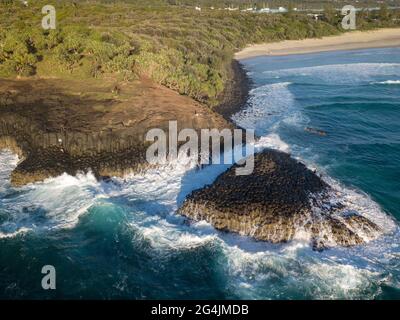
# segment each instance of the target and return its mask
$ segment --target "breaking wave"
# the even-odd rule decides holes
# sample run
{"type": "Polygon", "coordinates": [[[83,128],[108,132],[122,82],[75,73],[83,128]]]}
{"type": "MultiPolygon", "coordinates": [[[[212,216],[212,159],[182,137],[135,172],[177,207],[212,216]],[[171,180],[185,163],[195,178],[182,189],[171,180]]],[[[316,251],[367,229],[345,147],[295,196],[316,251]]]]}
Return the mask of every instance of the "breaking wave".
{"type": "Polygon", "coordinates": [[[373,84],[381,84],[396,85],[400,84],[400,80],[385,80],[387,81],[373,82],[373,84]]]}
{"type": "Polygon", "coordinates": [[[232,119],[235,123],[243,128],[254,129],[258,132],[268,130],[279,127],[282,123],[300,125],[307,123],[307,118],[295,107],[295,99],[289,88],[292,83],[288,82],[281,82],[283,83],[268,84],[251,90],[247,108],[232,116],[232,119]]]}
{"type": "Polygon", "coordinates": [[[282,69],[275,71],[264,71],[263,74],[269,78],[278,77],[286,77],[291,78],[295,77],[303,83],[314,83],[335,85],[342,84],[354,84],[362,82],[369,83],[377,77],[386,76],[397,76],[400,72],[400,63],[349,63],[347,64],[321,65],[322,66],[302,67],[298,68],[282,69]]]}

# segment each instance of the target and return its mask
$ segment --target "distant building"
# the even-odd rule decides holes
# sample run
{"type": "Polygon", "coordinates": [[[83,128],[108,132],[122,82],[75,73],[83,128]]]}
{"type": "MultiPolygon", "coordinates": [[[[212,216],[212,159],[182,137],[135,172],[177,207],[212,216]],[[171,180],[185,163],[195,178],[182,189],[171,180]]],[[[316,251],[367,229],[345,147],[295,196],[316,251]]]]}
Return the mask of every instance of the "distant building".
{"type": "Polygon", "coordinates": [[[306,15],[312,18],[312,19],[317,21],[322,19],[324,16],[323,14],[315,14],[311,13],[306,15]]]}

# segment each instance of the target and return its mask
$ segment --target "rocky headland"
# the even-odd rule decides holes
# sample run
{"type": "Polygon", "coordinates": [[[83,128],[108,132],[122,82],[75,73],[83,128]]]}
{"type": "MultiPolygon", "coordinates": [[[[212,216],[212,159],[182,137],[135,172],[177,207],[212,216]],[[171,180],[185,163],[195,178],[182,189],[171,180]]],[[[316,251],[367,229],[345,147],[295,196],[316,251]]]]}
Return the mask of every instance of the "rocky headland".
{"type": "Polygon", "coordinates": [[[121,177],[131,172],[138,172],[147,168],[149,164],[146,160],[146,151],[150,143],[145,141],[146,134],[150,129],[159,128],[168,133],[169,121],[177,121],[179,130],[186,128],[192,128],[196,130],[233,128],[232,124],[226,121],[223,117],[206,106],[146,79],[131,82],[117,83],[112,80],[92,80],[27,79],[23,80],[0,80],[0,148],[9,148],[20,156],[21,161],[11,175],[11,185],[19,186],[57,176],[65,172],[72,175],[90,170],[99,178],[115,176],[121,177]]]}
{"type": "MultiPolygon", "coordinates": [[[[168,133],[169,121],[178,121],[178,129],[192,128],[198,131],[205,128],[232,129],[236,126],[229,121],[231,115],[245,105],[250,84],[245,72],[237,62],[233,62],[229,82],[220,97],[220,105],[213,109],[144,78],[133,82],[117,82],[113,79],[97,80],[35,79],[0,80],[0,149],[7,148],[18,154],[21,160],[11,176],[12,186],[20,186],[57,176],[65,172],[72,175],[90,170],[99,178],[116,176],[122,177],[127,174],[146,170],[150,166],[145,157],[149,143],[145,141],[145,135],[151,128],[159,128],[168,133]]],[[[329,202],[330,187],[313,172],[287,154],[271,150],[255,155],[255,171],[249,176],[235,176],[236,165],[223,174],[211,185],[193,192],[179,209],[179,213],[193,220],[206,220],[219,230],[229,231],[252,237],[258,240],[279,243],[290,241],[302,233],[308,234],[315,250],[337,245],[344,246],[358,245],[380,234],[379,227],[364,217],[347,211],[341,203],[333,205],[329,202]]]]}

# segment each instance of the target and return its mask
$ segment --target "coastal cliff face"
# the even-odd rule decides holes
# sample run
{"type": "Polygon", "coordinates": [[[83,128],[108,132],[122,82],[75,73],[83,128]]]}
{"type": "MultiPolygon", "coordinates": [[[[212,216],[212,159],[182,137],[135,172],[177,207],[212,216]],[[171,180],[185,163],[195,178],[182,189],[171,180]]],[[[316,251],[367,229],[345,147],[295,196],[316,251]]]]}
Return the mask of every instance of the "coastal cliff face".
{"type": "Polygon", "coordinates": [[[242,235],[250,236],[258,240],[274,243],[280,243],[289,241],[302,234],[306,234],[310,239],[315,249],[321,249],[335,245],[350,246],[361,244],[367,240],[376,237],[380,231],[378,226],[361,215],[346,213],[346,208],[342,205],[337,203],[333,205],[329,203],[329,197],[330,187],[325,183],[314,173],[285,153],[270,150],[255,155],[255,169],[252,175],[246,176],[235,176],[236,165],[223,174],[211,185],[192,193],[187,199],[179,210],[180,214],[197,221],[204,220],[210,223],[216,228],[220,230],[236,232],[242,235]]]}
{"type": "Polygon", "coordinates": [[[149,166],[145,158],[146,151],[150,142],[145,142],[146,133],[153,128],[159,128],[168,133],[168,121],[178,121],[178,130],[189,128],[197,130],[208,128],[234,128],[231,124],[209,108],[171,90],[145,79],[139,81],[115,84],[112,80],[93,80],[81,81],[50,79],[37,79],[33,80],[0,80],[0,148],[8,148],[18,154],[22,160],[12,174],[11,181],[15,187],[57,176],[65,172],[72,175],[90,170],[98,177],[119,176],[143,170],[149,166]]]}

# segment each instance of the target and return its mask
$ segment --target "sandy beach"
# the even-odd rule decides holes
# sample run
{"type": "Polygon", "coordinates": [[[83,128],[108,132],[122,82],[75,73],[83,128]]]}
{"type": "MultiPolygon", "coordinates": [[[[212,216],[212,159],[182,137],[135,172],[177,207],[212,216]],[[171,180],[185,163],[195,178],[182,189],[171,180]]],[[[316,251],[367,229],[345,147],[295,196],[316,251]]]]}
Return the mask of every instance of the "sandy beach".
{"type": "Polygon", "coordinates": [[[280,42],[268,43],[249,46],[243,50],[235,54],[235,59],[240,60],[259,56],[268,55],[274,56],[285,55],[300,54],[329,51],[342,50],[348,50],[368,48],[374,48],[393,47],[400,46],[400,29],[396,28],[389,28],[370,31],[359,31],[349,32],[341,35],[325,37],[320,39],[289,40],[280,42]]]}

